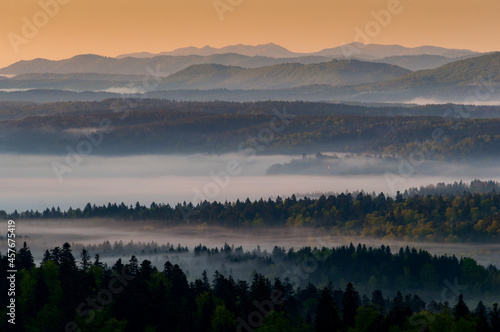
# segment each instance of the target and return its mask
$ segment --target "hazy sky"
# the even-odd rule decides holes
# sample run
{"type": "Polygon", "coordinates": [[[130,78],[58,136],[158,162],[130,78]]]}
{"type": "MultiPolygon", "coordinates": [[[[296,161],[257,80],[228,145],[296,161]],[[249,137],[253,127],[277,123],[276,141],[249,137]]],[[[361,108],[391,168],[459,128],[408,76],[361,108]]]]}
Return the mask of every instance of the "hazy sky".
{"type": "Polygon", "coordinates": [[[274,42],[296,52],[311,52],[352,42],[356,36],[355,27],[364,30],[373,20],[372,11],[378,12],[392,5],[396,8],[390,18],[370,39],[371,43],[411,46],[430,45],[486,51],[500,50],[500,0],[401,0],[398,6],[396,0],[139,0],[0,0],[0,68],[20,60],[40,57],[54,59],[66,58],[77,54],[90,53],[111,56],[137,51],[160,52],[187,46],[209,46],[218,47],[240,43],[253,45],[274,42]],[[42,9],[41,4],[47,4],[46,10],[42,9]]]}

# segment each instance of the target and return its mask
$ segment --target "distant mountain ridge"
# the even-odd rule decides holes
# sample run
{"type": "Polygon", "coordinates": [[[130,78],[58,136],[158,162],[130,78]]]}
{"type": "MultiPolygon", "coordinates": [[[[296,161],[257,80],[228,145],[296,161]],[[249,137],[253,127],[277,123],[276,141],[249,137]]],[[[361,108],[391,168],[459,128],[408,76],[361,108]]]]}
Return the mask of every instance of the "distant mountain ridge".
{"type": "Polygon", "coordinates": [[[432,55],[436,55],[453,58],[471,55],[478,55],[481,53],[468,50],[455,49],[451,49],[440,47],[430,46],[406,47],[399,45],[364,44],[355,42],[337,47],[326,49],[312,54],[322,56],[342,57],[363,58],[379,59],[391,56],[423,55],[423,54],[432,55]]]}
{"type": "Polygon", "coordinates": [[[373,61],[397,65],[410,70],[432,69],[460,58],[476,56],[481,53],[465,50],[458,50],[426,46],[411,48],[395,45],[384,45],[352,43],[343,46],[332,48],[309,54],[291,52],[278,45],[270,44],[253,46],[243,45],[234,45],[217,49],[208,46],[203,48],[189,47],[155,55],[148,53],[138,53],[137,57],[121,56],[114,58],[90,54],[78,55],[68,59],[58,60],[37,59],[20,61],[4,68],[0,69],[0,75],[15,75],[33,73],[54,73],[58,74],[81,73],[88,73],[134,75],[147,75],[154,71],[156,75],[164,77],[196,64],[217,64],[247,68],[254,68],[287,63],[294,63],[309,64],[327,62],[333,58],[342,59],[348,57],[352,59],[373,61]]]}
{"type": "MultiPolygon", "coordinates": [[[[155,82],[155,90],[190,89],[282,89],[311,85],[320,85],[337,86],[365,84],[386,81],[408,74],[411,71],[393,65],[355,60],[334,60],[327,62],[307,64],[302,64],[297,62],[272,65],[254,68],[247,68],[215,64],[202,64],[192,65],[171,75],[164,77],[155,82]]],[[[50,73],[33,73],[18,75],[10,79],[0,81],[0,89],[68,89],[78,91],[94,91],[121,88],[133,89],[134,85],[141,87],[144,76],[138,75],[84,73],[57,74],[50,73]]]]}
{"type": "Polygon", "coordinates": [[[32,73],[50,73],[61,74],[84,73],[117,74],[124,75],[148,75],[153,71],[159,76],[167,76],[195,64],[218,64],[236,66],[247,68],[255,68],[272,65],[295,62],[306,64],[325,62],[332,58],[316,56],[307,56],[295,58],[277,58],[258,56],[249,56],[231,53],[205,56],[196,55],[178,56],[158,56],[151,58],[131,58],[131,57],[119,59],[99,56],[97,55],[80,55],[67,59],[58,61],[42,59],[36,59],[28,61],[19,61],[7,67],[0,69],[0,74],[16,75],[32,73]]]}
{"type": "Polygon", "coordinates": [[[206,56],[220,54],[232,53],[249,56],[260,56],[280,58],[306,56],[312,54],[302,53],[298,53],[290,51],[283,47],[272,43],[253,46],[240,44],[227,46],[219,48],[215,48],[208,46],[202,47],[200,48],[191,46],[189,47],[179,48],[172,51],[155,54],[145,52],[125,54],[117,56],[116,58],[137,57],[151,57],[165,55],[180,56],[193,55],[206,56]]]}
{"type": "Polygon", "coordinates": [[[281,46],[272,43],[253,46],[240,44],[227,46],[220,48],[215,48],[208,46],[199,48],[195,47],[188,47],[176,49],[172,51],[155,54],[146,52],[123,54],[116,57],[117,58],[135,57],[140,58],[151,57],[163,55],[198,55],[205,56],[217,54],[233,53],[250,56],[262,56],[280,58],[288,57],[317,56],[323,56],[333,58],[341,58],[372,59],[379,59],[390,56],[417,55],[425,54],[432,55],[437,55],[452,58],[477,54],[481,53],[468,50],[456,49],[451,49],[433,46],[407,47],[395,45],[364,44],[356,42],[326,49],[316,52],[307,53],[293,52],[281,46]]]}
{"type": "Polygon", "coordinates": [[[299,100],[316,101],[426,103],[446,102],[492,104],[500,104],[500,52],[477,55],[464,55],[458,60],[439,55],[400,55],[369,61],[350,59],[331,59],[327,57],[307,56],[296,58],[276,58],[235,54],[220,54],[205,56],[162,56],[140,59],[131,57],[120,59],[89,55],[82,55],[59,61],[40,59],[22,61],[0,70],[0,75],[22,74],[9,78],[0,77],[0,100],[7,100],[42,100],[56,100],[70,98],[90,100],[112,95],[140,94],[142,98],[169,98],[179,100],[223,100],[236,101],[273,100],[299,100]],[[426,67],[437,66],[437,68],[413,71],[401,67],[405,66],[426,67]],[[152,89],[143,89],[143,82],[148,79],[153,85],[152,89]],[[70,94],[71,91],[94,91],[94,94],[70,94]],[[158,80],[146,75],[159,75],[158,80]]]}

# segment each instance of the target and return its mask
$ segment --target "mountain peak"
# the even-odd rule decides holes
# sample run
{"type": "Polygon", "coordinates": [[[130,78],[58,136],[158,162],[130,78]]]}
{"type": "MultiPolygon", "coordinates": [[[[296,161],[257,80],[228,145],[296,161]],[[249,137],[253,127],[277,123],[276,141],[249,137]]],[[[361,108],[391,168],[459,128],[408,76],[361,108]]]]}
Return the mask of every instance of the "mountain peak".
{"type": "Polygon", "coordinates": [[[78,54],[80,55],[76,55],[68,59],[70,60],[74,60],[89,59],[109,59],[109,57],[107,57],[95,54],[78,54]]]}

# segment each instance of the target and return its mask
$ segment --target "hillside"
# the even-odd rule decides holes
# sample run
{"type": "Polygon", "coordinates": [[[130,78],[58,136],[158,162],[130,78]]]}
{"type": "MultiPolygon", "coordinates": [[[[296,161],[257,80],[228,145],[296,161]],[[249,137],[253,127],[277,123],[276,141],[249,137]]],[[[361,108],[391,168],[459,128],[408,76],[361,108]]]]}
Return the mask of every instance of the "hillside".
{"type": "Polygon", "coordinates": [[[414,55],[392,56],[376,60],[374,62],[386,63],[395,65],[414,71],[430,69],[434,69],[457,60],[456,58],[448,58],[443,56],[437,55],[421,54],[423,55],[414,55]]]}
{"type": "Polygon", "coordinates": [[[212,89],[217,88],[240,89],[263,89],[267,88],[278,89],[296,87],[316,84],[334,86],[351,85],[378,82],[392,79],[406,74],[411,71],[393,65],[365,62],[354,60],[334,60],[325,63],[305,65],[294,63],[284,64],[251,69],[246,69],[239,67],[233,67],[217,65],[200,65],[192,66],[168,77],[162,82],[161,87],[167,89],[212,89]]]}
{"type": "Polygon", "coordinates": [[[417,82],[423,84],[430,82],[442,84],[476,84],[477,79],[481,78],[492,80],[495,82],[500,82],[500,52],[453,62],[435,69],[419,71],[412,73],[395,81],[404,81],[417,82]]]}
{"type": "Polygon", "coordinates": [[[396,88],[414,89],[419,88],[437,88],[455,86],[476,86],[479,84],[478,79],[486,80],[497,83],[500,82],[500,52],[494,53],[453,62],[434,69],[417,71],[384,83],[378,86],[379,89],[396,88]]]}

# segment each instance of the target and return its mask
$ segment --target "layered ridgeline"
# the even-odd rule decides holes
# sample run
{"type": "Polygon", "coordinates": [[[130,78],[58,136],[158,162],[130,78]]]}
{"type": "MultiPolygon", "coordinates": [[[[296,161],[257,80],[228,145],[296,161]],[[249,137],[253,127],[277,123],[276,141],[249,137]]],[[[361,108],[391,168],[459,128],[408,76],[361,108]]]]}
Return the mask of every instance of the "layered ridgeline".
{"type": "Polygon", "coordinates": [[[500,52],[489,54],[453,62],[434,69],[416,71],[406,75],[387,82],[383,82],[369,85],[356,87],[357,93],[362,93],[389,99],[400,98],[398,99],[411,98],[417,96],[431,100],[433,98],[437,100],[448,97],[457,99],[465,103],[481,103],[494,102],[500,100],[500,52]]]}
{"type": "MultiPolygon", "coordinates": [[[[331,86],[354,85],[386,81],[409,73],[410,71],[396,66],[380,63],[373,63],[354,60],[332,60],[324,63],[306,65],[299,63],[280,64],[256,68],[247,68],[215,64],[207,64],[193,65],[174,74],[158,78],[158,84],[155,79],[148,83],[149,87],[153,82],[155,90],[190,89],[214,89],[218,88],[245,89],[288,88],[310,85],[327,85],[331,86]]],[[[116,88],[132,88],[134,85],[144,90],[143,83],[144,75],[70,73],[66,74],[42,73],[16,75],[18,76],[0,81],[0,89],[44,89],[101,90],[116,88]]],[[[139,88],[136,92],[143,92],[139,88]]],[[[103,69],[104,72],[113,70],[107,70],[103,69]]],[[[146,67],[151,69],[156,67],[146,67]]]]}
{"type": "Polygon", "coordinates": [[[335,99],[357,101],[376,101],[417,102],[421,103],[452,102],[468,104],[500,104],[500,52],[487,54],[451,62],[434,69],[419,70],[388,81],[357,85],[353,87],[334,87],[329,89],[330,100],[335,99]]]}
{"type": "Polygon", "coordinates": [[[467,54],[453,59],[438,55],[401,55],[367,61],[351,59],[338,60],[316,55],[293,58],[277,58],[231,54],[172,56],[160,56],[149,58],[108,58],[91,55],[84,55],[61,61],[52,61],[41,59],[22,61],[0,70],[0,74],[18,76],[0,79],[0,100],[46,101],[65,100],[101,100],[106,98],[122,96],[126,93],[135,93],[139,96],[188,100],[223,100],[242,101],[265,100],[333,100],[356,101],[391,101],[410,102],[454,101],[464,103],[494,103],[500,100],[499,78],[500,68],[500,52],[483,55],[467,54]],[[412,72],[404,67],[413,69],[434,68],[412,72]]]}
{"type": "Polygon", "coordinates": [[[249,56],[230,53],[228,54],[220,54],[205,56],[196,55],[168,56],[158,56],[151,58],[134,58],[130,57],[118,59],[89,54],[90,55],[79,55],[68,59],[56,61],[44,59],[36,59],[29,61],[21,61],[13,64],[0,70],[0,75],[18,75],[32,73],[44,73],[63,74],[86,73],[118,74],[127,75],[148,75],[150,71],[155,72],[159,76],[164,77],[196,64],[219,64],[231,66],[239,66],[245,68],[255,68],[292,62],[305,64],[325,62],[332,60],[328,57],[316,56],[306,56],[294,58],[276,58],[261,56],[249,56]]]}
{"type": "MultiPolygon", "coordinates": [[[[57,61],[43,59],[25,60],[17,62],[0,70],[0,75],[17,75],[29,73],[56,73],[60,74],[77,73],[131,74],[146,75],[148,66],[154,70],[160,69],[163,77],[196,64],[218,64],[248,68],[253,68],[293,62],[305,64],[327,62],[333,58],[340,59],[346,59],[346,50],[351,50],[349,58],[374,61],[398,65],[398,60],[401,56],[401,63],[411,58],[411,62],[416,62],[418,68],[429,68],[425,64],[429,57],[437,61],[453,61],[461,58],[479,55],[480,53],[464,50],[458,50],[435,47],[425,47],[407,48],[397,45],[366,45],[354,43],[338,47],[332,48],[313,53],[297,53],[289,51],[278,45],[270,44],[254,46],[240,45],[229,46],[218,49],[207,47],[201,48],[189,47],[159,54],[141,53],[135,53],[112,58],[89,54],[85,55],[78,55],[69,59],[57,61]]],[[[437,62],[431,62],[430,66],[434,67],[437,62]]]]}

